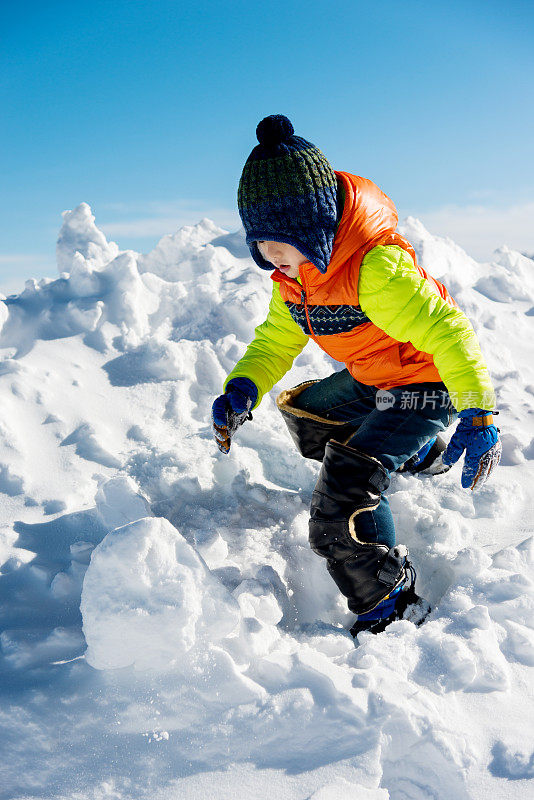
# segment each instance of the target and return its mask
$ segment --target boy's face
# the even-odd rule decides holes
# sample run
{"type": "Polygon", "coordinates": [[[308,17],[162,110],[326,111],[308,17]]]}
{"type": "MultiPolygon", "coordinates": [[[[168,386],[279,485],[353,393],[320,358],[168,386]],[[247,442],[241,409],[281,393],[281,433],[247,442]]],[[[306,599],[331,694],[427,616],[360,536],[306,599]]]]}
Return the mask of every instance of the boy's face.
{"type": "Polygon", "coordinates": [[[296,279],[299,275],[299,266],[309,261],[297,248],[289,244],[279,242],[262,240],[257,242],[258,248],[263,258],[289,277],[296,279]]]}

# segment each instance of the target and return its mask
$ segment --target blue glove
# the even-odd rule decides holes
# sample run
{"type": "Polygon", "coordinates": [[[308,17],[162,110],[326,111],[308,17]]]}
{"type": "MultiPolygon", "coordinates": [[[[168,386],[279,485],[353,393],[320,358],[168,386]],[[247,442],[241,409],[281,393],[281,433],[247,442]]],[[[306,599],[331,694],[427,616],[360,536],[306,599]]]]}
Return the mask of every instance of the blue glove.
{"type": "Polygon", "coordinates": [[[443,464],[451,465],[457,462],[465,449],[465,457],[461,481],[462,487],[473,490],[483,485],[500,460],[502,451],[502,446],[499,440],[498,429],[494,424],[491,412],[476,408],[462,410],[459,415],[460,421],[451,439],[447,448],[442,455],[443,464]]]}
{"type": "Polygon", "coordinates": [[[219,450],[226,454],[230,451],[231,439],[237,428],[248,419],[252,419],[251,409],[256,402],[258,395],[258,388],[249,378],[239,377],[229,381],[226,387],[225,393],[217,398],[212,405],[212,415],[214,435],[219,450]]]}

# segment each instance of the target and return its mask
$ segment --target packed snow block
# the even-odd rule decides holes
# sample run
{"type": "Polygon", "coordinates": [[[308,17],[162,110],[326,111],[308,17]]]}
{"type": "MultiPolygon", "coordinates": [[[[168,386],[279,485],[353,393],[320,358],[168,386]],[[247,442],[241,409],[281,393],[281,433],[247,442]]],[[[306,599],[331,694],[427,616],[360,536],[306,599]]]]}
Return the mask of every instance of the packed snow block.
{"type": "Polygon", "coordinates": [[[283,615],[279,604],[273,593],[258,581],[252,579],[248,579],[241,582],[239,586],[233,591],[233,596],[236,598],[245,617],[252,617],[259,620],[267,625],[276,625],[281,619],[283,615]]]}
{"type": "Polygon", "coordinates": [[[85,659],[96,669],[113,669],[132,665],[138,669],[164,669],[179,665],[181,660],[195,647],[198,653],[208,649],[210,644],[221,640],[235,630],[241,618],[238,603],[209,570],[199,555],[167,520],[160,518],[144,518],[119,528],[107,535],[94,551],[84,581],[81,603],[83,629],[88,647],[85,659]]]}
{"type": "Polygon", "coordinates": [[[133,479],[127,476],[117,476],[101,484],[95,496],[95,501],[98,514],[105,527],[111,530],[135,521],[152,516],[151,510],[148,501],[140,494],[137,486],[133,479]]]}

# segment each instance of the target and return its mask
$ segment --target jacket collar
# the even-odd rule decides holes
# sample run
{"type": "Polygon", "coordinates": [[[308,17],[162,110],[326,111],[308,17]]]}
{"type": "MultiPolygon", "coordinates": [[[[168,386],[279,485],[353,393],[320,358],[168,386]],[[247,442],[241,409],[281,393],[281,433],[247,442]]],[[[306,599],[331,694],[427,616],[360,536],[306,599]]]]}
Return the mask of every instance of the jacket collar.
{"type": "MultiPolygon", "coordinates": [[[[398,214],[392,201],[370,180],[344,172],[336,172],[337,178],[344,190],[345,198],[341,219],[335,235],[331,258],[326,274],[322,275],[311,262],[305,262],[300,268],[300,274],[303,281],[315,284],[333,275],[345,265],[347,261],[361,250],[361,258],[369,250],[394,232],[398,222],[398,214]]],[[[288,277],[275,268],[271,276],[273,280],[299,286],[297,281],[288,277]]]]}

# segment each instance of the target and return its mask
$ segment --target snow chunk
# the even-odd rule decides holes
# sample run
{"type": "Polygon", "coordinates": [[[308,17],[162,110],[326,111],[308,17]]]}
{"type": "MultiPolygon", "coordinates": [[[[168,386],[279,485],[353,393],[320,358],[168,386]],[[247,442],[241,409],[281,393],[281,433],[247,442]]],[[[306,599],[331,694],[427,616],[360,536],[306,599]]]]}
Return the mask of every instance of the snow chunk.
{"type": "Polygon", "coordinates": [[[110,530],[152,515],[149,504],[145,498],[140,495],[136,483],[130,478],[126,476],[117,476],[103,483],[99,488],[95,497],[98,514],[104,525],[110,530]]]}
{"type": "Polygon", "coordinates": [[[73,210],[63,212],[63,224],[59,234],[56,249],[57,264],[60,272],[70,272],[74,263],[77,252],[95,269],[103,267],[118,255],[119,249],[115,242],[108,242],[104,234],[95,224],[95,218],[88,203],[82,202],[73,210]]]}
{"type": "Polygon", "coordinates": [[[197,553],[166,519],[145,518],[119,528],[107,536],[94,551],[84,582],[81,605],[84,632],[88,646],[86,657],[89,664],[98,669],[118,668],[133,665],[138,669],[164,669],[178,663],[196,644],[201,648],[230,635],[241,619],[238,604],[210,571],[197,553]]]}
{"type": "Polygon", "coordinates": [[[282,611],[278,602],[272,592],[268,591],[259,581],[248,579],[244,581],[234,590],[233,595],[238,601],[242,611],[245,617],[253,617],[268,625],[275,625],[282,619],[282,611]]]}

